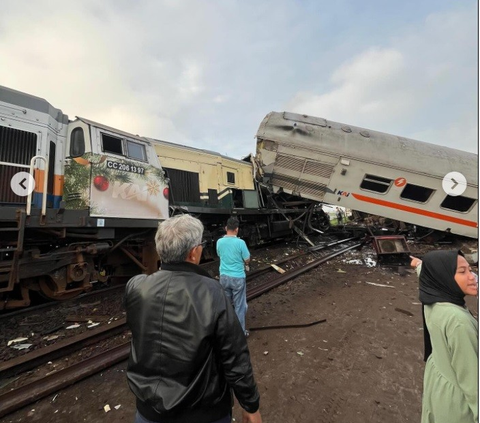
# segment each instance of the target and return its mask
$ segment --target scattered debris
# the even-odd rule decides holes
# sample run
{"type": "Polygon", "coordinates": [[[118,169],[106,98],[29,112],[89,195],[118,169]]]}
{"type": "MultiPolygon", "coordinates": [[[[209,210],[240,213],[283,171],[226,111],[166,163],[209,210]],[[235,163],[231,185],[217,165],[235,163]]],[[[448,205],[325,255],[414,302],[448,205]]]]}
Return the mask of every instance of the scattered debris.
{"type": "Polygon", "coordinates": [[[412,317],[415,315],[409,311],[399,308],[395,308],[395,311],[397,311],[407,315],[408,316],[412,317]]]}
{"type": "Polygon", "coordinates": [[[339,268],[337,271],[337,273],[347,273],[347,272],[339,268]]]}
{"type": "Polygon", "coordinates": [[[79,325],[81,324],[73,324],[75,325],[71,325],[67,327],[65,328],[67,329],[75,329],[81,326],[79,325]]]}
{"type": "Polygon", "coordinates": [[[366,282],[364,283],[380,287],[394,288],[394,286],[381,284],[370,282],[366,282]]]}
{"type": "Polygon", "coordinates": [[[271,264],[271,267],[281,274],[285,273],[285,270],[274,264],[271,264]]]}
{"type": "Polygon", "coordinates": [[[114,408],[117,410],[121,407],[120,403],[118,406],[117,404],[114,408]]]}
{"type": "Polygon", "coordinates": [[[47,341],[48,342],[56,339],[60,337],[57,335],[51,335],[53,336],[48,336],[43,338],[43,340],[47,341]]]}
{"type": "Polygon", "coordinates": [[[96,322],[98,323],[93,323],[87,326],[88,329],[93,328],[99,325],[101,323],[96,322]]]}
{"type": "Polygon", "coordinates": [[[364,262],[367,267],[375,267],[377,265],[376,261],[372,259],[369,257],[363,259],[364,262]]]}
{"type": "Polygon", "coordinates": [[[24,344],[19,344],[13,345],[10,347],[17,350],[21,350],[30,348],[33,344],[30,344],[26,343],[24,344]]]}
{"type": "Polygon", "coordinates": [[[353,259],[344,261],[346,264],[352,264],[361,265],[363,264],[362,260],[358,259],[353,259]]]}
{"type": "Polygon", "coordinates": [[[301,356],[305,355],[304,354],[303,352],[299,351],[296,353],[301,356]]]}
{"type": "Polygon", "coordinates": [[[111,411],[111,409],[109,405],[107,403],[104,407],[104,410],[107,414],[107,412],[111,411]]]}
{"type": "Polygon", "coordinates": [[[24,337],[21,337],[8,341],[7,346],[12,346],[10,345],[14,344],[28,340],[28,338],[24,337]]]}
{"type": "Polygon", "coordinates": [[[268,351],[264,351],[264,353],[263,353],[265,356],[269,354],[269,352],[268,351]]]}
{"type": "Polygon", "coordinates": [[[86,316],[74,315],[70,315],[65,318],[66,323],[67,322],[75,322],[73,323],[82,322],[106,321],[109,320],[110,316],[94,315],[86,316]]]}

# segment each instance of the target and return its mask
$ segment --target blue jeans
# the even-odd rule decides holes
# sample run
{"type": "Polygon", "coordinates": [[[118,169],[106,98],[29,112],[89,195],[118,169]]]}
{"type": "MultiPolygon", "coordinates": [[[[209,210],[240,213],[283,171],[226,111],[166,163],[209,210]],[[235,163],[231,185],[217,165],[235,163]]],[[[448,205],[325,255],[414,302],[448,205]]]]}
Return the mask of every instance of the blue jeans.
{"type": "Polygon", "coordinates": [[[248,307],[246,299],[246,278],[231,277],[224,275],[220,275],[220,283],[224,289],[225,293],[232,303],[234,307],[236,314],[244,332],[246,331],[245,324],[245,319],[248,307]]]}
{"type": "MultiPolygon", "coordinates": [[[[154,422],[146,419],[137,411],[135,416],[135,420],[134,423],[156,423],[154,422]]],[[[226,417],[211,423],[231,423],[231,417],[230,415],[224,416],[226,417]]]]}

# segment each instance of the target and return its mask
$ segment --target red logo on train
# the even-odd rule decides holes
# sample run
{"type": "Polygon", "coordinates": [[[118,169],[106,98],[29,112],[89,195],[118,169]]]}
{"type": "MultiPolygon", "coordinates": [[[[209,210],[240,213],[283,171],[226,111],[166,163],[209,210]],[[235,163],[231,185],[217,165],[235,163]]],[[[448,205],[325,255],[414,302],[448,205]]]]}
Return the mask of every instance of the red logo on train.
{"type": "Polygon", "coordinates": [[[401,187],[405,186],[407,182],[405,178],[401,177],[398,177],[400,178],[395,179],[394,183],[396,187],[401,187]]]}

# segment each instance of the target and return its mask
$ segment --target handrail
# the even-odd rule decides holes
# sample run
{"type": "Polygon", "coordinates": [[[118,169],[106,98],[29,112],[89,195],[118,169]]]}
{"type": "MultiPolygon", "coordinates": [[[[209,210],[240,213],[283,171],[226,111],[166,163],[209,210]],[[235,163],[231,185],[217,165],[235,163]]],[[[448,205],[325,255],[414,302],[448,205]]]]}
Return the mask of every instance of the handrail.
{"type": "MultiPolygon", "coordinates": [[[[38,155],[31,158],[30,164],[30,174],[34,179],[34,164],[37,159],[43,160],[45,164],[44,177],[42,204],[42,216],[46,215],[47,190],[48,180],[49,163],[45,157],[38,155]]],[[[30,216],[31,210],[31,206],[32,196],[34,189],[28,194],[27,201],[27,208],[26,210],[27,216],[30,216]]]]}

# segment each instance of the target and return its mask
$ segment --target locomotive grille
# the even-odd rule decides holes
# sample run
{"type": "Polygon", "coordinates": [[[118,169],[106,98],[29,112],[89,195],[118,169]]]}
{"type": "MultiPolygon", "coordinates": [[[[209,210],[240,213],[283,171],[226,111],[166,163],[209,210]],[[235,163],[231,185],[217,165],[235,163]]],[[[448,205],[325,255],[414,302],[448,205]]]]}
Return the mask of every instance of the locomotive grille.
{"type": "Polygon", "coordinates": [[[33,156],[35,156],[36,150],[36,141],[37,137],[36,134],[7,127],[0,127],[0,161],[15,164],[30,165],[30,161],[33,156]]]}
{"type": "Polygon", "coordinates": [[[31,158],[36,154],[37,134],[6,127],[0,127],[0,162],[4,162],[0,166],[0,203],[18,203],[16,204],[26,203],[27,197],[20,197],[13,193],[10,186],[10,180],[15,174],[21,171],[26,171],[25,167],[21,167],[17,165],[29,165],[31,158]]]}

